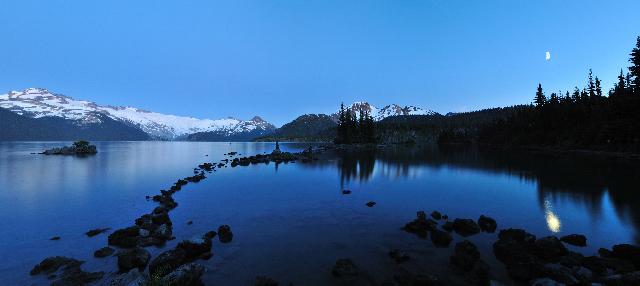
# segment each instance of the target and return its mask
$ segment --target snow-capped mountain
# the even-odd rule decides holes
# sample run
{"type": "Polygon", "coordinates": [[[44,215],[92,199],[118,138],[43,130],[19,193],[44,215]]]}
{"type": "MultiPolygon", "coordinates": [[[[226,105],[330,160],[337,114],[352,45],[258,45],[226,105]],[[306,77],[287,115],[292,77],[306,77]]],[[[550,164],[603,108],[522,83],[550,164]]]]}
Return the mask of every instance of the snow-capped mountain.
{"type": "MultiPolygon", "coordinates": [[[[362,110],[367,112],[372,116],[374,120],[379,121],[391,116],[410,115],[436,115],[437,113],[431,110],[421,109],[423,108],[412,106],[407,106],[403,107],[399,105],[395,104],[386,105],[382,108],[378,108],[372,105],[367,102],[355,102],[349,106],[345,106],[345,108],[348,108],[357,114],[362,110]]],[[[331,116],[337,120],[339,111],[338,111],[331,116]]]]}
{"type": "Polygon", "coordinates": [[[275,127],[257,116],[250,120],[246,121],[229,117],[230,118],[212,120],[164,114],[147,111],[133,107],[109,106],[102,106],[90,101],[77,100],[67,96],[53,93],[45,89],[39,88],[30,88],[20,92],[14,90],[6,94],[0,94],[0,107],[21,115],[33,118],[52,117],[59,117],[73,121],[79,125],[100,123],[104,115],[114,120],[122,122],[140,129],[154,138],[165,139],[173,139],[190,134],[201,132],[216,132],[220,134],[233,135],[246,132],[265,131],[273,131],[275,127]]]}

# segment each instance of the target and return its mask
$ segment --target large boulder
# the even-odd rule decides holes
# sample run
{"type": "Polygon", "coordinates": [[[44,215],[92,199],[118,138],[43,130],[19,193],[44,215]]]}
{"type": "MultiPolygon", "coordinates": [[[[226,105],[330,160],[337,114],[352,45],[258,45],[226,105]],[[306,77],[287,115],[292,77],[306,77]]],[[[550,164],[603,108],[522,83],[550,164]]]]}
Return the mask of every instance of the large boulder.
{"type": "Polygon", "coordinates": [[[209,254],[212,248],[212,244],[211,240],[205,237],[200,238],[193,238],[189,240],[185,240],[181,242],[177,245],[176,249],[182,249],[185,253],[185,259],[189,261],[195,260],[209,254]]]}
{"type": "Polygon", "coordinates": [[[150,253],[146,250],[142,248],[134,248],[127,250],[123,251],[117,254],[119,272],[123,273],[127,272],[132,269],[137,268],[140,270],[144,269],[148,263],[150,259],[150,253]]]}
{"type": "Polygon", "coordinates": [[[169,250],[162,253],[152,260],[149,266],[149,273],[153,276],[159,276],[161,277],[175,270],[180,266],[187,262],[186,255],[186,250],[179,248],[174,248],[176,249],[169,250]]]}
{"type": "Polygon", "coordinates": [[[125,228],[116,230],[108,236],[108,241],[109,245],[112,245],[124,248],[131,248],[136,247],[138,242],[139,236],[139,226],[132,226],[125,228]]]}
{"type": "Polygon", "coordinates": [[[555,236],[549,236],[537,239],[535,243],[537,256],[546,261],[554,262],[559,260],[563,256],[568,254],[569,252],[562,242],[555,236]]]}
{"type": "Polygon", "coordinates": [[[453,230],[460,235],[465,237],[470,236],[476,234],[480,232],[480,228],[476,222],[471,219],[455,219],[453,223],[453,230]]]}
{"type": "Polygon", "coordinates": [[[450,257],[450,263],[463,274],[464,279],[471,285],[489,285],[490,283],[489,267],[485,262],[480,259],[480,254],[475,245],[467,240],[456,244],[454,255],[450,257]]]}
{"type": "Polygon", "coordinates": [[[635,266],[635,267],[640,269],[640,247],[628,244],[617,244],[619,245],[614,245],[612,249],[612,253],[613,257],[632,262],[635,266]]]}
{"type": "Polygon", "coordinates": [[[587,240],[585,236],[584,235],[576,234],[569,234],[571,235],[562,236],[560,239],[561,241],[571,245],[583,247],[586,246],[587,240]]]}

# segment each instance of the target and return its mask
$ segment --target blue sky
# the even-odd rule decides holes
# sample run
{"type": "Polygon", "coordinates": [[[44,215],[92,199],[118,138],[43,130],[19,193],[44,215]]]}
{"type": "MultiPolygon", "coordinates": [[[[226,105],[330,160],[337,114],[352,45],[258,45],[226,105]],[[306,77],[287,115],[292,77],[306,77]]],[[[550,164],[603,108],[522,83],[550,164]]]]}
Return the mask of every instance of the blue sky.
{"type": "Polygon", "coordinates": [[[232,116],[247,119],[257,114],[279,126],[304,113],[326,113],[334,111],[341,102],[367,101],[379,106],[391,103],[420,106],[440,112],[461,111],[531,102],[538,82],[548,91],[583,86],[589,67],[602,79],[608,90],[621,68],[628,66],[628,55],[640,33],[640,1],[333,1],[167,1],[149,0],[123,1],[1,0],[0,8],[0,92],[38,87],[103,104],[130,105],[160,112],[207,118],[232,116]],[[544,60],[546,50],[552,53],[551,61],[544,60]]]}

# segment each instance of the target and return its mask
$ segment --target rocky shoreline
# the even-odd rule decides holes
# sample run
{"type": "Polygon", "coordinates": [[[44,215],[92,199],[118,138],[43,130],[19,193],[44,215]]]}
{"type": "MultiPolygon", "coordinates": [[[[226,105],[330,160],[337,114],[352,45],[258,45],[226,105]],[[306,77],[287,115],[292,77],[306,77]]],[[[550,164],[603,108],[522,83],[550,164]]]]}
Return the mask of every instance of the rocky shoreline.
{"type": "MultiPolygon", "coordinates": [[[[564,244],[574,247],[585,247],[588,241],[584,235],[574,234],[560,237],[550,236],[539,238],[523,229],[499,228],[497,220],[481,214],[478,219],[462,218],[451,219],[445,214],[435,211],[428,215],[423,211],[417,211],[415,219],[405,224],[401,229],[422,239],[429,239],[436,248],[447,249],[453,247],[447,263],[456,277],[437,277],[424,268],[419,271],[405,269],[402,265],[414,259],[413,254],[401,249],[390,249],[388,256],[398,267],[398,271],[382,283],[375,283],[357,266],[358,262],[348,258],[339,259],[328,274],[334,278],[338,285],[387,285],[394,286],[433,285],[495,285],[489,264],[483,260],[477,246],[466,238],[481,233],[499,233],[492,245],[493,255],[503,264],[507,274],[515,285],[640,285],[640,247],[627,244],[617,244],[608,249],[601,248],[596,256],[586,256],[570,250],[564,244]],[[457,242],[454,233],[461,238],[457,242]]],[[[57,256],[46,258],[32,269],[30,275],[46,275],[53,285],[86,285],[102,281],[102,285],[122,286],[151,285],[204,285],[200,278],[206,270],[199,260],[209,260],[212,256],[212,242],[215,237],[223,244],[233,241],[233,233],[230,226],[223,225],[200,236],[179,242],[176,246],[153,257],[146,247],[161,247],[168,241],[174,239],[170,212],[178,206],[172,195],[182,190],[185,185],[199,182],[220,168],[246,166],[256,164],[310,162],[318,159],[325,151],[365,148],[384,148],[376,145],[348,146],[327,146],[309,149],[296,153],[282,152],[278,144],[272,153],[241,157],[236,151],[225,154],[228,158],[216,163],[203,163],[194,168],[194,174],[178,180],[166,190],[160,190],[159,194],[146,198],[159,204],[152,211],[137,218],[131,226],[113,231],[108,238],[108,245],[95,251],[93,257],[100,258],[116,255],[118,274],[108,277],[102,272],[86,272],[81,269],[82,261],[71,258],[57,256]]],[[[254,285],[268,286],[279,285],[277,281],[265,276],[255,278],[254,285]]],[[[110,230],[107,228],[96,228],[85,233],[90,237],[110,230]]],[[[364,206],[373,207],[376,203],[371,201],[364,206]]],[[[347,195],[352,192],[344,189],[341,194],[347,195]]]]}
{"type": "MultiPolygon", "coordinates": [[[[242,166],[253,164],[274,162],[278,164],[298,161],[309,162],[315,159],[314,154],[326,151],[326,148],[309,148],[299,153],[282,152],[277,142],[276,149],[270,154],[266,154],[222,160],[218,163],[203,163],[194,168],[194,175],[179,179],[167,190],[160,190],[159,194],[146,198],[159,203],[152,211],[137,218],[132,226],[113,231],[108,237],[108,245],[95,251],[93,257],[100,258],[116,255],[119,274],[105,285],[120,286],[155,285],[203,285],[200,279],[206,268],[194,261],[201,259],[206,260],[212,257],[211,251],[213,238],[217,236],[221,243],[230,243],[234,237],[229,225],[220,225],[216,231],[210,231],[200,237],[182,241],[173,249],[162,252],[152,260],[150,252],[144,248],[154,246],[159,247],[164,246],[167,241],[175,239],[169,212],[179,206],[172,196],[189,183],[197,183],[205,179],[218,168],[242,166]],[[148,267],[148,273],[144,271],[148,267]]],[[[83,261],[61,256],[47,257],[32,269],[31,275],[46,274],[52,285],[88,285],[104,278],[104,272],[86,272],[81,269],[83,261]]],[[[86,232],[87,236],[92,237],[109,230],[109,228],[98,228],[86,232]]],[[[224,155],[231,157],[241,155],[236,152],[231,152],[224,155]]]]}

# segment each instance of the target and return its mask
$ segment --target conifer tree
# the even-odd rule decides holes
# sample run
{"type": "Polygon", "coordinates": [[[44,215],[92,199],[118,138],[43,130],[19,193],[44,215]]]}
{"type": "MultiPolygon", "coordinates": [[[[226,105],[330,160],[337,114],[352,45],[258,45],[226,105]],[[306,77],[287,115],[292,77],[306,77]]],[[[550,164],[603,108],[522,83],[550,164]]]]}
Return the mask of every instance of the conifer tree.
{"type": "Polygon", "coordinates": [[[630,76],[629,78],[630,82],[629,84],[631,87],[631,92],[636,96],[640,96],[640,35],[637,39],[636,48],[635,46],[630,55],[632,57],[628,60],[633,64],[629,67],[630,76]]]}
{"type": "Polygon", "coordinates": [[[534,100],[535,105],[539,108],[543,107],[546,103],[547,100],[543,92],[543,90],[541,86],[541,84],[539,84],[534,100]]]}

